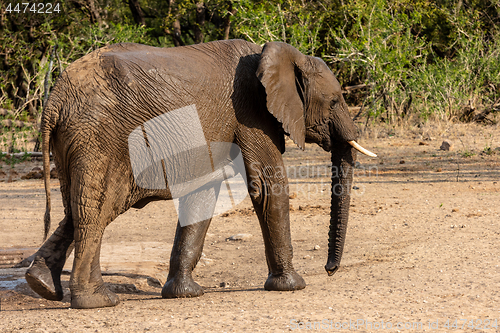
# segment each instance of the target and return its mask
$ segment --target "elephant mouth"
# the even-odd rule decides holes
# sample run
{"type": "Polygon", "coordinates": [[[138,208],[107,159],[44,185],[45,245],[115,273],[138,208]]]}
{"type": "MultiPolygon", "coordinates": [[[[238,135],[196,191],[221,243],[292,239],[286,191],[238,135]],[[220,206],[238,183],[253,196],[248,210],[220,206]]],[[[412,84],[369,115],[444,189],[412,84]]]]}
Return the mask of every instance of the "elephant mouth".
{"type": "Polygon", "coordinates": [[[349,131],[349,126],[336,126],[335,121],[331,121],[329,124],[330,137],[326,138],[321,146],[325,146],[330,145],[329,149],[324,150],[330,151],[333,147],[333,142],[336,141],[346,142],[359,152],[370,157],[376,157],[378,156],[374,153],[361,146],[355,139],[358,135],[356,134],[357,130],[351,129],[349,131]]]}

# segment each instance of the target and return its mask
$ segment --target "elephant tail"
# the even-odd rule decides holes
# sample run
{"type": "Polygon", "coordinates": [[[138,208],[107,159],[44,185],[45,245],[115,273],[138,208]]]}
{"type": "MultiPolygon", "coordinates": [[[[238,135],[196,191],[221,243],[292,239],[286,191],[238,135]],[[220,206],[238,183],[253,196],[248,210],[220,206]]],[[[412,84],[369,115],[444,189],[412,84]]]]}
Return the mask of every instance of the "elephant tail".
{"type": "Polygon", "coordinates": [[[42,141],[43,163],[43,170],[44,184],[46,196],[46,208],[44,218],[44,241],[46,240],[49,232],[51,223],[50,218],[51,203],[50,192],[50,138],[51,130],[42,125],[42,141]]]}
{"type": "Polygon", "coordinates": [[[56,125],[56,120],[58,117],[59,112],[53,105],[50,98],[49,98],[42,115],[40,132],[41,130],[42,142],[43,164],[43,170],[44,184],[46,196],[46,208],[44,218],[44,241],[46,240],[50,229],[51,223],[50,215],[51,207],[50,180],[50,141],[52,133],[56,125]]]}

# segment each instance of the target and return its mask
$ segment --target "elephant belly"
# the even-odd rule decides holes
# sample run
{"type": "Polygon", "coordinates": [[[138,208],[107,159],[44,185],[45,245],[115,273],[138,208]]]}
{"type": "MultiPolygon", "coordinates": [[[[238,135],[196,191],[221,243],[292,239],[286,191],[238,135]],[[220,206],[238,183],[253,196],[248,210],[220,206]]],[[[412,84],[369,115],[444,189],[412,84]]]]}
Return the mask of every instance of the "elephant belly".
{"type": "MultiPolygon", "coordinates": [[[[151,202],[165,200],[168,198],[165,198],[157,196],[149,196],[151,197],[146,197],[139,200],[131,206],[132,208],[141,209],[151,202]]],[[[171,199],[170,197],[169,199],[171,199]]]]}

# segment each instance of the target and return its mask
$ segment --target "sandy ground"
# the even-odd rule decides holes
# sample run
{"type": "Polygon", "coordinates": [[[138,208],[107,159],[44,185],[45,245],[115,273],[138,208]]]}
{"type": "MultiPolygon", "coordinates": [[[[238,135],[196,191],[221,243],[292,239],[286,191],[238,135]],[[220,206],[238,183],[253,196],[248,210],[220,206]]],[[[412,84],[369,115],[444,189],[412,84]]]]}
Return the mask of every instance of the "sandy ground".
{"type": "MultiPolygon", "coordinates": [[[[172,202],[154,202],[140,210],[132,209],[121,216],[106,229],[101,257],[104,279],[120,297],[121,303],[115,308],[80,310],[70,308],[68,288],[63,303],[41,299],[28,288],[23,276],[25,269],[4,268],[0,270],[0,332],[162,332],[321,331],[419,331],[452,332],[473,331],[498,332],[500,324],[500,147],[500,127],[454,126],[418,129],[404,132],[385,128],[368,131],[361,144],[380,155],[376,160],[360,155],[352,197],[350,219],[342,266],[334,276],[328,277],[325,270],[329,216],[329,178],[325,171],[329,162],[329,154],[312,145],[302,152],[289,143],[284,163],[296,174],[289,173],[291,188],[291,223],[295,268],[307,281],[307,289],[295,292],[268,292],[263,289],[267,271],[260,229],[248,198],[235,209],[213,219],[205,244],[204,256],[194,273],[196,281],[206,289],[205,295],[199,298],[165,300],[159,295],[168,270],[170,250],[174,235],[176,216],[172,202]],[[453,151],[438,150],[443,139],[453,143],[453,151]],[[231,241],[226,239],[235,234],[246,234],[243,240],[231,241]]],[[[42,180],[18,180],[41,162],[26,162],[15,166],[15,174],[4,164],[0,173],[0,259],[20,250],[25,255],[31,254],[42,241],[45,200],[42,180]]],[[[59,221],[63,216],[57,180],[52,180],[52,221],[59,221]]],[[[73,260],[69,259],[63,279],[66,288],[73,260]]]]}

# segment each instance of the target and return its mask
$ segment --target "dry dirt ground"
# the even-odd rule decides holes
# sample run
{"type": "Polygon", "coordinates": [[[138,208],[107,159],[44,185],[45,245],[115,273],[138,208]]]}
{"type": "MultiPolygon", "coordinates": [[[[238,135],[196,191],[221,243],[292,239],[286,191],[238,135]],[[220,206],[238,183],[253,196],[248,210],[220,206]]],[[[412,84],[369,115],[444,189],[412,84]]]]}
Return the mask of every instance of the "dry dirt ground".
{"type": "MultiPolygon", "coordinates": [[[[260,229],[248,198],[235,209],[213,219],[204,247],[204,256],[194,273],[196,281],[205,288],[205,296],[193,299],[161,299],[160,290],[167,273],[176,220],[175,211],[171,202],[154,202],[140,210],[132,209],[118,218],[106,230],[100,257],[105,282],[120,295],[121,303],[115,308],[80,310],[70,308],[68,282],[72,259],[68,260],[63,278],[67,293],[62,303],[41,299],[28,288],[23,276],[25,269],[4,268],[0,270],[0,332],[173,332],[308,331],[419,331],[452,332],[473,331],[498,332],[500,325],[500,147],[500,127],[444,125],[421,129],[397,130],[382,128],[367,131],[362,144],[379,155],[375,160],[360,155],[352,196],[350,220],[342,266],[334,276],[328,277],[325,270],[329,216],[329,154],[312,145],[303,152],[288,143],[285,161],[290,171],[292,240],[294,248],[294,266],[307,282],[307,289],[294,292],[268,292],[263,289],[267,271],[260,229]],[[439,150],[442,140],[448,140],[454,145],[451,151],[439,150]],[[237,234],[246,234],[245,239],[233,241],[227,238],[237,234]]],[[[0,246],[5,262],[14,253],[31,254],[42,240],[45,199],[42,180],[18,180],[41,162],[26,162],[17,165],[13,174],[5,164],[0,173],[0,246]]],[[[52,219],[56,224],[63,216],[57,180],[52,180],[52,219]]]]}

